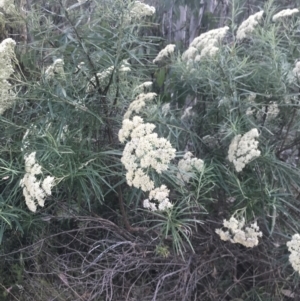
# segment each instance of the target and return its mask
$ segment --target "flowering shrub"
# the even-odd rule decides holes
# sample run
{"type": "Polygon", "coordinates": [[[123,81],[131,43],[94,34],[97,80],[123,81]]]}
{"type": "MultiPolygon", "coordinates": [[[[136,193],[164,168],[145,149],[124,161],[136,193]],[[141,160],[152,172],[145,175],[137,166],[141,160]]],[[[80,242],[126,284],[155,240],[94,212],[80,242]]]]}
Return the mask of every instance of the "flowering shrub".
{"type": "MultiPolygon", "coordinates": [[[[9,37],[0,46],[0,62],[2,59],[2,96],[0,100],[1,125],[4,129],[3,136],[11,138],[8,149],[2,143],[2,159],[1,176],[7,180],[7,186],[3,193],[7,206],[28,215],[28,209],[38,215],[55,207],[55,212],[61,212],[60,207],[67,205],[73,207],[80,203],[81,209],[90,211],[103,204],[105,196],[115,184],[115,176],[121,174],[120,151],[111,151],[119,148],[116,132],[131,99],[144,92],[144,96],[137,101],[146,102],[155,97],[155,93],[146,94],[146,90],[150,87],[137,67],[145,55],[136,53],[136,48],[128,40],[129,35],[147,47],[152,47],[147,37],[139,33],[155,12],[155,8],[138,1],[116,1],[112,4],[105,1],[81,1],[71,4],[66,2],[57,4],[58,10],[52,14],[46,13],[42,22],[39,17],[45,13],[44,3],[37,3],[34,10],[24,12],[15,7],[14,16],[5,10],[11,6],[12,1],[2,1],[2,7],[10,21],[27,22],[24,34],[34,38],[31,43],[24,44],[18,40],[22,54],[20,72],[15,78],[11,78],[17,62],[14,51],[16,43],[9,37]],[[27,164],[24,172],[24,161],[34,160],[36,153],[44,167],[37,170],[38,163],[27,164]],[[65,16],[60,19],[62,31],[58,32],[56,15],[61,13],[65,16]],[[21,194],[16,198],[14,184],[19,187],[21,194]],[[10,163],[12,153],[16,155],[16,164],[10,163]],[[48,45],[40,33],[47,32],[48,45]],[[92,15],[82,10],[88,7],[93,11],[92,15]],[[58,185],[54,195],[52,188],[54,183],[58,185]],[[86,21],[90,29],[79,24],[86,21]],[[22,91],[15,102],[17,90],[22,91]],[[44,202],[51,195],[52,202],[44,202]],[[67,27],[73,33],[66,33],[67,27]],[[31,59],[39,57],[40,61],[31,59]],[[111,26],[107,31],[102,29],[111,26]]],[[[16,220],[17,214],[4,219],[4,224],[10,226],[11,220],[16,220]]],[[[162,139],[155,142],[159,144],[152,148],[160,149],[166,145],[162,139]]],[[[127,112],[136,114],[136,107],[130,107],[127,112]]],[[[132,135],[138,134],[136,130],[132,135]]]]}
{"type": "MultiPolygon", "coordinates": [[[[241,298],[245,300],[273,300],[292,286],[298,295],[297,278],[292,278],[293,270],[299,271],[299,235],[295,234],[286,244],[286,237],[299,230],[299,92],[300,59],[298,30],[300,23],[297,9],[280,11],[267,4],[260,10],[239,20],[241,16],[232,2],[232,19],[224,25],[199,34],[186,49],[181,49],[185,43],[169,44],[161,50],[156,48],[159,40],[154,37],[158,27],[150,27],[157,8],[138,1],[49,1],[45,4],[37,2],[31,11],[18,11],[17,5],[5,12],[8,1],[2,1],[3,17],[23,24],[27,43],[6,39],[0,45],[2,95],[0,101],[0,119],[2,131],[0,165],[0,238],[5,240],[4,247],[20,244],[22,248],[18,261],[26,261],[26,280],[42,273],[40,264],[33,264],[35,259],[44,263],[45,277],[59,271],[58,278],[75,293],[71,298],[98,300],[102,299],[117,300],[121,294],[127,299],[136,299],[148,290],[145,300],[209,300],[241,298]],[[29,242],[37,246],[37,241],[43,242],[41,249],[23,247],[29,242]],[[287,248],[291,253],[288,261],[286,254],[287,248]],[[243,215],[236,214],[242,207],[243,215]],[[27,237],[20,234],[24,228],[27,237]]],[[[31,288],[24,291],[36,293],[31,280],[21,282],[31,288]]],[[[61,293],[60,286],[56,285],[49,300],[61,293]]],[[[63,300],[70,299],[64,286],[63,300]]]]}
{"type": "MultiPolygon", "coordinates": [[[[251,248],[262,245],[267,246],[270,242],[269,236],[273,239],[288,235],[287,224],[294,229],[299,229],[297,203],[300,177],[299,168],[299,142],[297,133],[299,108],[299,53],[292,50],[294,45],[299,43],[299,39],[295,35],[295,28],[299,26],[298,9],[286,9],[278,12],[270,5],[266,5],[263,10],[258,11],[245,18],[240,24],[235,24],[237,19],[232,18],[233,26],[213,29],[196,37],[179,59],[173,61],[170,66],[172,76],[165,81],[166,91],[170,91],[172,101],[181,109],[182,122],[189,128],[190,134],[186,139],[187,149],[199,155],[212,169],[216,177],[215,187],[210,193],[215,202],[215,207],[209,209],[209,220],[219,220],[222,215],[224,230],[218,227],[215,231],[221,240],[251,248]],[[232,213],[245,207],[243,217],[238,219],[232,213]],[[254,217],[258,221],[245,227],[254,217]]],[[[292,254],[290,258],[293,268],[297,270],[295,258],[296,242],[291,242],[287,244],[292,254]]],[[[192,170],[183,159],[179,164],[183,170],[192,170]]]]}

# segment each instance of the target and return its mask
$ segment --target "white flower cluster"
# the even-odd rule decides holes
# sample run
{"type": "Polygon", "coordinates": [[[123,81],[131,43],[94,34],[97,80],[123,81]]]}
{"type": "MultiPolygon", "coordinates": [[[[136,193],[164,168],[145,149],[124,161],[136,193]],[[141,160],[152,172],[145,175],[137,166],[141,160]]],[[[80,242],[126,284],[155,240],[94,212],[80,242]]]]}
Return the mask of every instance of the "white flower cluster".
{"type": "Polygon", "coordinates": [[[265,11],[260,11],[250,16],[246,20],[242,22],[237,31],[236,36],[237,40],[241,40],[248,37],[253,32],[255,28],[259,23],[263,16],[264,12],[265,11]]]}
{"type": "Polygon", "coordinates": [[[128,60],[123,60],[123,62],[120,67],[119,70],[119,72],[130,72],[131,70],[130,65],[131,64],[126,61],[128,60]]]}
{"type": "Polygon", "coordinates": [[[53,64],[48,67],[45,72],[45,79],[47,80],[51,80],[55,78],[56,76],[61,79],[65,79],[64,67],[64,63],[62,59],[56,59],[53,64]]]}
{"type": "Polygon", "coordinates": [[[10,76],[14,71],[12,64],[12,60],[15,59],[14,46],[15,48],[16,43],[13,39],[9,38],[4,40],[3,40],[1,44],[0,45],[0,59],[1,69],[0,78],[1,80],[5,80],[9,78],[10,76]]]}
{"type": "Polygon", "coordinates": [[[145,92],[146,89],[150,89],[152,87],[153,83],[152,81],[146,81],[135,88],[134,91],[136,91],[140,93],[145,92]]]}
{"type": "Polygon", "coordinates": [[[114,66],[111,66],[107,68],[104,71],[97,73],[97,76],[100,82],[102,81],[111,75],[114,69],[114,66]]]}
{"type": "MultiPolygon", "coordinates": [[[[143,203],[144,208],[154,211],[160,210],[161,211],[168,210],[174,206],[169,200],[169,191],[165,185],[156,188],[153,179],[149,176],[149,172],[160,174],[168,169],[171,160],[175,158],[176,151],[167,139],[158,137],[157,133],[154,133],[155,125],[151,123],[144,123],[144,120],[138,115],[148,102],[152,101],[158,94],[149,92],[147,93],[139,93],[131,104],[124,115],[122,126],[118,134],[119,142],[126,143],[121,160],[126,170],[126,178],[128,186],[133,186],[140,189],[145,192],[149,192],[149,197],[143,203]]],[[[137,87],[134,91],[138,90],[143,90],[152,86],[152,82],[145,82],[137,87]]]]}
{"type": "Polygon", "coordinates": [[[119,131],[118,136],[120,142],[123,143],[125,142],[128,137],[129,139],[132,130],[136,127],[143,123],[143,119],[138,116],[134,116],[132,120],[126,119],[124,119],[122,123],[122,127],[119,131]]]}
{"type": "Polygon", "coordinates": [[[170,192],[165,185],[161,185],[161,186],[150,191],[149,195],[149,199],[145,199],[143,203],[144,208],[149,209],[152,211],[164,211],[173,207],[173,205],[169,200],[169,192],[170,192]],[[154,202],[150,200],[154,200],[158,201],[158,205],[154,202]]]}
{"type": "Polygon", "coordinates": [[[153,82],[151,81],[147,81],[143,83],[136,88],[137,89],[151,88],[153,84],[153,82]]]}
{"type": "Polygon", "coordinates": [[[182,58],[182,59],[187,61],[190,60],[200,61],[203,57],[211,57],[215,55],[218,51],[219,50],[218,45],[221,40],[225,37],[230,27],[226,26],[225,27],[214,29],[202,34],[194,39],[187,50],[183,53],[182,58]]]}
{"type": "Polygon", "coordinates": [[[0,116],[4,113],[5,110],[9,109],[13,105],[15,98],[15,93],[11,89],[11,84],[7,81],[14,72],[12,61],[16,59],[15,57],[14,48],[16,43],[13,39],[9,38],[2,41],[0,45],[0,71],[1,69],[0,76],[0,116]]]}
{"type": "Polygon", "coordinates": [[[151,191],[154,187],[154,183],[146,174],[145,170],[151,167],[159,174],[167,169],[170,162],[175,156],[176,150],[173,148],[168,140],[164,138],[159,138],[157,134],[153,132],[155,125],[150,123],[144,123],[142,118],[138,116],[134,116],[132,121],[128,119],[123,120],[123,126],[119,133],[119,140],[123,142],[130,137],[132,139],[126,144],[121,161],[127,170],[126,178],[128,185],[140,188],[144,191],[151,191]]]}
{"type": "Polygon", "coordinates": [[[289,17],[297,13],[299,13],[299,11],[296,7],[295,9],[286,9],[279,12],[272,17],[272,19],[274,22],[282,20],[282,18],[289,17]]]}
{"type": "Polygon", "coordinates": [[[42,181],[38,180],[35,175],[40,175],[42,172],[42,167],[37,163],[35,158],[36,152],[34,152],[29,155],[24,155],[25,163],[25,169],[26,173],[23,178],[20,182],[20,185],[23,189],[23,196],[24,194],[26,204],[30,211],[35,212],[37,208],[37,204],[42,207],[44,206],[45,198],[51,194],[51,189],[54,184],[54,177],[48,176],[42,181]]]}
{"type": "Polygon", "coordinates": [[[152,16],[156,11],[155,7],[151,6],[148,5],[139,1],[135,1],[133,7],[131,8],[130,15],[135,18],[138,19],[139,19],[146,16],[152,16]]]}
{"type": "Polygon", "coordinates": [[[175,44],[170,44],[165,47],[165,48],[161,50],[153,61],[153,63],[158,63],[169,57],[170,57],[171,54],[173,54],[176,46],[175,44]]]}
{"type": "Polygon", "coordinates": [[[16,9],[15,6],[13,2],[15,1],[12,0],[0,0],[0,8],[3,9],[6,14],[14,14],[16,13],[16,9]]]}
{"type": "Polygon", "coordinates": [[[250,225],[250,227],[246,227],[244,231],[243,228],[245,226],[245,222],[244,218],[243,218],[239,220],[232,216],[228,222],[225,218],[222,225],[227,228],[229,229],[226,231],[221,230],[223,229],[216,229],[215,232],[220,236],[221,240],[225,241],[229,241],[232,243],[237,243],[241,244],[246,247],[251,248],[258,245],[259,242],[258,237],[262,237],[262,232],[259,231],[259,228],[256,222],[250,225]]]}
{"type": "Polygon", "coordinates": [[[287,243],[288,251],[292,253],[289,256],[289,260],[294,270],[300,273],[300,235],[298,234],[296,234],[292,236],[292,240],[288,242],[287,243]]]}
{"type": "Polygon", "coordinates": [[[204,164],[203,160],[197,158],[193,158],[192,159],[193,155],[191,152],[187,152],[182,159],[178,162],[178,166],[179,172],[177,173],[177,177],[180,181],[181,184],[184,184],[184,182],[188,183],[190,179],[194,174],[195,169],[196,171],[200,172],[204,169],[204,164]]]}
{"type": "Polygon", "coordinates": [[[146,103],[152,101],[157,95],[156,93],[150,92],[148,93],[143,93],[139,94],[136,98],[129,106],[125,114],[124,115],[124,119],[129,119],[133,113],[140,113],[141,110],[145,107],[146,103]]]}
{"type": "Polygon", "coordinates": [[[149,191],[149,199],[145,200],[143,204],[144,207],[153,211],[160,210],[167,210],[173,206],[168,197],[169,191],[165,185],[155,188],[155,184],[148,174],[150,168],[159,174],[168,169],[170,161],[175,158],[176,151],[168,140],[164,138],[159,138],[157,134],[153,132],[155,125],[151,123],[144,123],[143,119],[139,116],[133,116],[132,120],[129,119],[134,112],[138,114],[145,105],[145,101],[149,101],[156,97],[156,93],[142,93],[137,98],[129,107],[128,110],[124,116],[122,127],[119,131],[118,136],[121,143],[127,142],[125,146],[121,160],[127,171],[126,176],[127,184],[140,189],[145,192],[149,191]],[[158,203],[158,207],[155,202],[156,200],[158,203]]]}
{"type": "Polygon", "coordinates": [[[254,128],[248,132],[243,135],[238,135],[234,137],[229,147],[228,156],[229,161],[233,163],[237,172],[239,172],[251,161],[256,158],[260,156],[261,152],[257,149],[258,145],[258,141],[254,139],[259,137],[258,129],[254,128]]]}

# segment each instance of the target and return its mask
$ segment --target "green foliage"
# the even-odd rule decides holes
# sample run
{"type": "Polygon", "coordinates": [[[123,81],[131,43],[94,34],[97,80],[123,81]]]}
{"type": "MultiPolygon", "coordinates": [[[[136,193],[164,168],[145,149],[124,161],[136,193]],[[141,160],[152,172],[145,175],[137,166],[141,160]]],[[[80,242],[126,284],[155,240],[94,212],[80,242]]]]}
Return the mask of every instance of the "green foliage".
{"type": "MultiPolygon", "coordinates": [[[[0,273],[6,296],[10,296],[9,288],[22,285],[28,289],[23,299],[92,300],[117,300],[126,293],[126,300],[143,295],[146,300],[260,300],[282,300],[287,292],[300,293],[297,283],[299,276],[289,264],[286,243],[290,236],[300,232],[298,203],[300,190],[299,153],[299,77],[295,68],[300,53],[298,31],[300,20],[297,14],[277,22],[271,20],[277,9],[270,0],[265,6],[263,17],[245,39],[238,39],[236,35],[244,7],[239,1],[232,1],[227,36],[213,45],[219,49],[215,54],[187,60],[177,51],[156,67],[153,63],[155,48],[161,39],[152,35],[151,16],[130,15],[134,1],[98,1],[53,1],[34,3],[25,16],[15,16],[16,20],[26,26],[28,43],[19,43],[17,50],[16,74],[10,81],[18,95],[14,106],[0,117],[2,135],[0,153],[0,227],[1,257],[8,256],[10,262],[0,267],[5,271],[11,268],[7,280],[0,273]],[[124,147],[117,138],[123,117],[131,102],[140,94],[152,89],[138,86],[153,77],[153,89],[159,95],[134,115],[142,116],[144,123],[153,123],[158,136],[168,139],[177,152],[168,169],[160,173],[150,166],[146,171],[157,188],[165,184],[170,192],[168,199],[173,206],[165,210],[142,209],[144,200],[149,198],[149,192],[127,185],[121,158],[124,147]],[[35,151],[37,162],[43,169],[37,177],[38,182],[48,175],[55,177],[55,184],[43,207],[33,213],[28,210],[20,183],[25,174],[25,156],[35,151]],[[220,239],[215,230],[237,212],[246,219],[246,227],[255,220],[263,234],[257,247],[252,249],[220,239]],[[260,155],[247,162],[240,172],[229,158],[229,150],[235,138],[252,130],[257,129],[260,155]],[[203,161],[203,167],[181,170],[178,164],[188,151],[203,161]]],[[[214,16],[207,12],[201,22],[210,30],[216,25],[214,16]]],[[[166,2],[164,7],[168,8],[174,3],[166,2]]]]}
{"type": "MultiPolygon", "coordinates": [[[[233,197],[237,200],[232,204],[233,208],[246,206],[249,210],[250,215],[261,216],[266,208],[261,204],[271,196],[276,195],[278,209],[283,206],[282,199],[286,198],[286,202],[291,204],[291,187],[299,187],[296,183],[299,175],[296,163],[288,164],[288,159],[282,159],[283,153],[297,144],[298,139],[294,136],[298,121],[296,117],[298,110],[298,106],[296,102],[286,103],[286,97],[298,97],[298,84],[290,80],[294,61],[298,58],[291,53],[294,37],[292,33],[296,25],[292,20],[288,20],[283,23],[269,23],[265,20],[263,26],[257,28],[249,39],[242,41],[235,41],[228,45],[221,47],[216,57],[198,62],[194,62],[187,64],[179,59],[175,64],[173,72],[178,75],[170,86],[176,96],[177,88],[183,77],[185,86],[191,98],[196,99],[195,109],[197,113],[193,118],[196,122],[191,128],[191,132],[197,133],[198,137],[211,136],[215,143],[213,147],[205,143],[205,139],[199,138],[193,143],[194,147],[207,161],[211,161],[219,179],[216,183],[225,193],[222,198],[233,197]],[[262,155],[252,163],[242,173],[237,174],[230,164],[226,163],[227,152],[231,140],[236,134],[244,133],[252,128],[258,128],[260,132],[259,143],[262,155]],[[277,103],[280,113],[275,119],[267,118],[267,109],[273,101],[277,103]],[[250,93],[256,93],[255,102],[249,102],[250,93]],[[253,115],[248,113],[249,107],[256,111],[253,115]]],[[[217,200],[222,201],[220,196],[216,196],[217,200]]]]}
{"type": "Polygon", "coordinates": [[[152,47],[154,38],[142,37],[140,33],[144,24],[137,24],[128,19],[130,7],[122,1],[114,1],[113,5],[104,1],[81,5],[53,1],[46,4],[54,8],[53,13],[44,11],[44,3],[36,3],[28,13],[26,20],[28,30],[27,34],[32,37],[32,42],[24,46],[19,61],[24,72],[18,80],[19,98],[14,110],[1,117],[1,125],[5,137],[10,137],[9,142],[3,140],[1,152],[1,177],[6,185],[3,191],[5,211],[0,217],[9,224],[18,221],[17,217],[24,203],[18,184],[24,173],[24,155],[36,151],[39,163],[47,173],[53,175],[57,180],[57,184],[53,192],[53,196],[46,206],[54,213],[58,204],[74,202],[91,211],[104,201],[104,196],[108,191],[115,190],[116,179],[121,176],[121,165],[118,161],[120,154],[115,134],[120,126],[120,116],[134,95],[133,91],[142,76],[144,66],[148,61],[139,50],[152,47]],[[61,72],[53,67],[60,59],[63,63],[61,72]],[[130,65],[131,73],[118,70],[130,65]],[[87,10],[83,7],[90,7],[92,14],[87,10]],[[104,76],[96,75],[102,72],[104,76]]]}

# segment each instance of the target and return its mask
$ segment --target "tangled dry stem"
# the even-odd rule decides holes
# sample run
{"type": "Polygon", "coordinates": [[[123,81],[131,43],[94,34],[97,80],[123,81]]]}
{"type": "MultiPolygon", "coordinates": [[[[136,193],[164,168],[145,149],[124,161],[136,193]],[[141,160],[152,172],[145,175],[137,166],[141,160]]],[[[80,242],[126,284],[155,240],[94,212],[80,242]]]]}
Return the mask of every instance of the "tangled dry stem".
{"type": "MultiPolygon", "coordinates": [[[[276,259],[283,250],[265,243],[254,249],[249,250],[237,245],[221,242],[213,230],[217,225],[212,222],[207,222],[205,226],[201,225],[192,240],[196,253],[186,253],[184,259],[176,255],[169,246],[170,254],[166,258],[157,254],[157,245],[159,240],[152,237],[153,233],[133,234],[119,227],[111,221],[97,217],[77,217],[68,221],[73,224],[71,230],[59,231],[52,235],[41,239],[37,242],[29,246],[5,255],[8,262],[14,258],[18,261],[21,253],[24,261],[23,284],[23,291],[18,294],[18,300],[55,300],[90,301],[94,300],[117,301],[138,301],[143,295],[143,301],[178,300],[182,301],[199,300],[231,300],[239,295],[261,287],[272,296],[276,295],[279,287],[287,287],[288,283],[284,268],[284,263],[279,263],[276,259]],[[274,249],[270,255],[270,248],[274,249]]],[[[54,224],[58,222],[56,219],[49,221],[54,224]]]]}

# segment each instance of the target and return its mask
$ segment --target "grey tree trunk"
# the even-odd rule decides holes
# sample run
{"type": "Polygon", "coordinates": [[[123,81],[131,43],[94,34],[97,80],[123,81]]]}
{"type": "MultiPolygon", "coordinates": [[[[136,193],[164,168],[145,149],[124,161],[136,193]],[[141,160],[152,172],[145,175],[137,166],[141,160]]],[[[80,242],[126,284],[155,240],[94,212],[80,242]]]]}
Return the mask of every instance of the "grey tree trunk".
{"type": "Polygon", "coordinates": [[[185,43],[186,39],[186,32],[187,28],[186,24],[187,20],[187,11],[188,7],[187,5],[183,6],[180,5],[179,8],[179,18],[176,20],[175,25],[175,31],[174,40],[175,42],[184,41],[185,43]]]}
{"type": "MultiPolygon", "coordinates": [[[[231,15],[231,1],[227,0],[200,0],[196,1],[184,0],[179,1],[171,0],[157,1],[159,0],[144,0],[150,5],[155,6],[157,11],[156,22],[161,24],[161,35],[170,43],[181,42],[186,49],[194,38],[200,34],[214,28],[225,26],[227,20],[230,21],[231,15]]],[[[238,18],[238,24],[252,14],[263,8],[267,1],[257,0],[236,0],[236,3],[243,12],[238,18]]],[[[274,0],[274,5],[282,8],[294,8],[300,5],[300,0],[274,0]]]]}
{"type": "Polygon", "coordinates": [[[189,45],[198,34],[199,29],[200,30],[202,18],[204,11],[204,0],[200,0],[200,8],[197,14],[193,13],[191,14],[189,26],[189,43],[188,43],[189,45]]]}
{"type": "Polygon", "coordinates": [[[148,0],[147,3],[156,7],[157,11],[157,23],[161,24],[161,33],[163,36],[169,43],[174,42],[181,42],[186,47],[190,44],[192,40],[202,32],[204,32],[212,28],[223,26],[227,17],[229,10],[229,0],[199,0],[197,6],[192,6],[190,1],[185,1],[181,4],[176,5],[175,1],[170,0],[170,3],[167,2],[161,3],[155,0],[148,0]]]}

